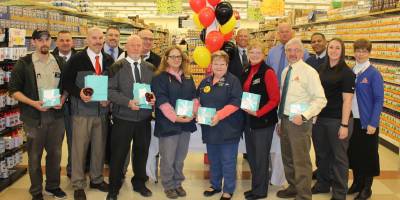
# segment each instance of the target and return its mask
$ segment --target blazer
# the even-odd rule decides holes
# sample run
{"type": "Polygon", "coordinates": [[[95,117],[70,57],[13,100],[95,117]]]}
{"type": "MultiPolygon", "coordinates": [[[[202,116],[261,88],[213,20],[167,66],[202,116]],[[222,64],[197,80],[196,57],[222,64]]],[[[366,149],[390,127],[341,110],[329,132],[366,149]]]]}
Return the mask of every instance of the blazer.
{"type": "Polygon", "coordinates": [[[241,61],[239,52],[238,47],[235,47],[234,49],[234,53],[232,57],[230,59],[228,66],[228,71],[239,79],[241,79],[244,68],[241,61]]]}

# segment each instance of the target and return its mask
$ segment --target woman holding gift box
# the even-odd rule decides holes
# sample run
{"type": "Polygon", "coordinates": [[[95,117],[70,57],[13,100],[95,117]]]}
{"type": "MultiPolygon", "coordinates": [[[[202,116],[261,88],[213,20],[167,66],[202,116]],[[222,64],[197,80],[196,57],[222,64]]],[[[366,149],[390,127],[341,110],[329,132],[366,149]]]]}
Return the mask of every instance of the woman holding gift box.
{"type": "Polygon", "coordinates": [[[196,88],[188,67],[189,62],[187,57],[178,46],[173,46],[166,51],[163,57],[160,65],[152,82],[152,90],[157,98],[156,105],[156,115],[154,135],[159,138],[159,150],[161,158],[160,165],[160,171],[162,183],[165,193],[168,198],[174,199],[178,197],[186,196],[186,191],[182,188],[182,183],[185,178],[183,172],[184,161],[188,152],[188,147],[191,133],[197,130],[193,118],[193,112],[191,110],[188,116],[181,116],[177,115],[177,101],[185,100],[192,101],[192,109],[196,98],[196,88]]]}
{"type": "Polygon", "coordinates": [[[319,152],[316,154],[319,161],[317,177],[317,181],[311,190],[312,194],[325,193],[329,193],[332,187],[332,199],[346,199],[348,176],[348,162],[347,151],[351,132],[348,127],[352,125],[352,119],[350,118],[352,97],[354,92],[354,85],[355,75],[345,62],[345,46],[342,40],[338,38],[334,38],[327,43],[327,61],[319,69],[319,75],[324,91],[327,100],[327,104],[318,115],[315,125],[313,127],[314,141],[315,149],[319,152]]]}
{"type": "Polygon", "coordinates": [[[278,79],[273,69],[265,64],[264,59],[265,57],[263,44],[259,41],[253,39],[248,46],[250,63],[250,67],[245,69],[241,79],[243,87],[242,91],[260,95],[259,110],[251,110],[243,108],[246,113],[245,134],[246,149],[252,177],[251,190],[244,192],[246,199],[259,199],[267,197],[269,178],[269,156],[275,125],[278,121],[277,114],[277,108],[279,104],[280,96],[278,81],[278,79]]]}
{"type": "Polygon", "coordinates": [[[210,162],[210,178],[211,186],[204,192],[204,196],[211,196],[221,191],[222,181],[224,182],[222,200],[226,200],[231,199],[236,185],[236,165],[238,149],[238,143],[243,131],[243,113],[239,110],[242,92],[242,88],[239,79],[235,76],[227,71],[229,57],[224,51],[217,51],[212,54],[211,59],[212,75],[204,79],[200,84],[198,88],[198,98],[202,107],[211,108],[215,108],[217,112],[212,119],[211,125],[202,125],[202,138],[207,148],[208,158],[210,162]]]}
{"type": "Polygon", "coordinates": [[[349,159],[349,165],[353,172],[354,181],[352,185],[349,189],[348,194],[351,194],[359,192],[356,198],[358,200],[368,199],[372,193],[371,188],[373,181],[373,176],[378,176],[380,172],[378,148],[379,138],[379,122],[384,100],[384,96],[383,79],[379,71],[369,62],[369,58],[372,47],[371,43],[367,40],[361,39],[354,42],[354,53],[356,61],[356,65],[353,67],[353,71],[356,75],[355,92],[352,103],[352,111],[354,119],[353,134],[350,140],[348,153],[349,159]]]}

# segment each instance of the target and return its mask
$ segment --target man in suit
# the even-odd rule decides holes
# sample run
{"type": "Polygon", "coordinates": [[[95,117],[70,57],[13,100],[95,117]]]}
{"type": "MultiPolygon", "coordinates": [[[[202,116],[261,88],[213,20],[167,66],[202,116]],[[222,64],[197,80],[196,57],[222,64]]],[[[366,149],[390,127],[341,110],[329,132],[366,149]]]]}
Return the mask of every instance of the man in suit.
{"type": "Polygon", "coordinates": [[[249,34],[247,30],[248,29],[239,29],[235,37],[236,45],[237,45],[234,51],[234,56],[230,58],[230,61],[228,67],[228,71],[230,72],[240,79],[244,68],[248,67],[249,65],[248,55],[247,46],[249,42],[249,34]]]}
{"type": "Polygon", "coordinates": [[[74,200],[86,200],[86,196],[84,189],[86,186],[86,177],[84,172],[84,168],[89,142],[91,145],[90,177],[90,187],[104,192],[108,192],[108,184],[104,182],[103,172],[104,158],[104,153],[106,141],[107,127],[106,116],[108,112],[109,101],[91,102],[91,96],[84,93],[84,80],[87,75],[107,75],[109,66],[114,62],[112,57],[102,51],[104,40],[104,36],[101,29],[97,27],[93,27],[88,30],[87,39],[88,47],[71,58],[67,64],[64,78],[65,88],[70,95],[73,133],[72,140],[72,186],[74,189],[74,200]]]}
{"type": "MultiPolygon", "coordinates": [[[[320,33],[316,32],[318,33],[313,33],[311,37],[311,45],[315,53],[316,53],[315,56],[310,56],[306,61],[307,65],[308,64],[318,71],[320,69],[321,65],[325,63],[327,59],[326,52],[327,42],[324,34],[320,33]]],[[[321,145],[315,145],[318,141],[315,137],[315,134],[313,130],[312,137],[312,141],[316,156],[316,160],[315,160],[317,168],[313,173],[312,179],[316,179],[317,173],[318,173],[319,159],[318,153],[321,152],[316,149],[315,148],[321,145]]]]}
{"type": "MultiPolygon", "coordinates": [[[[65,62],[69,62],[68,61],[71,57],[77,53],[77,52],[73,47],[72,49],[73,43],[72,34],[68,31],[60,31],[57,36],[56,43],[56,47],[51,54],[59,56],[64,59],[65,62]]],[[[71,177],[71,157],[72,135],[72,125],[71,120],[70,103],[68,97],[65,102],[64,111],[64,119],[66,136],[67,140],[68,160],[66,169],[67,171],[67,175],[70,179],[71,177]]]]}
{"type": "Polygon", "coordinates": [[[307,65],[308,64],[318,71],[321,66],[326,60],[326,52],[327,42],[324,34],[320,33],[316,32],[318,33],[313,33],[311,37],[311,45],[315,53],[316,53],[315,56],[310,56],[306,61],[307,65]]]}
{"type": "MultiPolygon", "coordinates": [[[[144,197],[149,197],[153,193],[145,186],[146,178],[146,165],[151,136],[151,115],[152,109],[144,109],[139,107],[137,100],[135,100],[132,92],[135,83],[141,83],[150,84],[153,76],[153,65],[150,63],[141,59],[141,54],[143,42],[141,38],[137,35],[128,36],[126,47],[127,53],[127,57],[119,60],[110,67],[109,90],[109,97],[113,105],[112,110],[113,119],[114,123],[111,136],[111,149],[110,172],[110,189],[106,200],[116,200],[123,181],[124,174],[123,170],[126,158],[130,149],[131,140],[133,142],[132,151],[132,159],[134,176],[131,180],[134,191],[139,193],[144,197]]],[[[149,105],[154,105],[155,99],[154,97],[149,105]]]]}
{"type": "Polygon", "coordinates": [[[152,51],[151,51],[153,47],[154,36],[152,32],[150,30],[146,29],[145,29],[138,32],[139,37],[143,40],[143,45],[142,52],[141,54],[144,60],[153,64],[155,68],[158,68],[160,64],[161,60],[161,57],[152,51]]]}
{"type": "Polygon", "coordinates": [[[103,51],[112,57],[115,62],[119,56],[123,53],[123,48],[122,50],[119,46],[120,36],[120,30],[116,27],[111,26],[107,28],[105,37],[105,41],[103,51]]]}

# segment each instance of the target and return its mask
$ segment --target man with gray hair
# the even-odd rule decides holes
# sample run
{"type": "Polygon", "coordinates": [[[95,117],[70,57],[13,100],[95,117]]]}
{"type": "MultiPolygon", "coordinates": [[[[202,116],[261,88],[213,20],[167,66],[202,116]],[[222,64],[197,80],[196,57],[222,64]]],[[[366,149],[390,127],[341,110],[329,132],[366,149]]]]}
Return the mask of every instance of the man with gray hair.
{"type": "Polygon", "coordinates": [[[108,112],[108,101],[95,102],[91,100],[91,95],[84,91],[85,87],[85,82],[84,80],[87,75],[107,75],[109,66],[114,62],[112,57],[102,51],[104,40],[103,32],[100,28],[94,27],[88,30],[87,39],[86,37],[88,47],[71,58],[67,64],[65,74],[63,78],[65,88],[70,95],[71,104],[72,126],[72,179],[72,187],[75,189],[74,194],[74,200],[86,200],[86,196],[84,189],[86,186],[86,180],[84,168],[86,161],[87,150],[91,152],[90,171],[90,187],[104,192],[108,192],[108,184],[104,182],[103,174],[104,156],[107,129],[106,124],[106,115],[108,112]],[[92,148],[88,150],[89,142],[92,148]]]}
{"type": "Polygon", "coordinates": [[[312,200],[311,185],[312,168],[309,154],[311,141],[310,141],[312,126],[312,118],[317,115],[327,103],[322,85],[317,72],[314,68],[305,63],[302,59],[304,52],[304,48],[300,39],[295,38],[288,41],[285,45],[285,52],[288,62],[288,66],[283,70],[281,78],[281,99],[278,111],[278,115],[280,119],[277,129],[280,135],[283,161],[285,174],[287,180],[289,184],[288,188],[280,191],[276,194],[280,198],[293,198],[305,200],[312,200]]]}
{"type": "MultiPolygon", "coordinates": [[[[127,51],[127,57],[119,60],[110,67],[109,74],[109,98],[113,104],[112,111],[114,125],[113,126],[111,136],[111,142],[110,179],[110,189],[106,200],[116,200],[122,183],[124,164],[130,148],[131,141],[133,141],[132,150],[133,166],[134,176],[131,181],[132,182],[133,190],[148,198],[153,193],[144,185],[147,179],[146,172],[146,165],[151,136],[151,115],[152,109],[144,109],[139,107],[137,100],[134,100],[133,88],[135,83],[141,83],[150,84],[153,77],[153,65],[141,59],[141,54],[143,42],[141,38],[137,35],[132,35],[128,37],[125,48],[127,51]]],[[[149,105],[153,106],[156,98],[152,98],[149,105]]]]}

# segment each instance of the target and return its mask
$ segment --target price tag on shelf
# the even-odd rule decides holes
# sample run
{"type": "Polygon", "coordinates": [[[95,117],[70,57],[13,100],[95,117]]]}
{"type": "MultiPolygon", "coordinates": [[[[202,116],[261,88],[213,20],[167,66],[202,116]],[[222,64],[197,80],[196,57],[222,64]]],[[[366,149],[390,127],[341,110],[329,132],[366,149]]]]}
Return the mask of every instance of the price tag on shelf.
{"type": "Polygon", "coordinates": [[[26,30],[24,29],[20,29],[10,28],[9,31],[9,47],[18,46],[24,46],[25,44],[26,30]]]}

